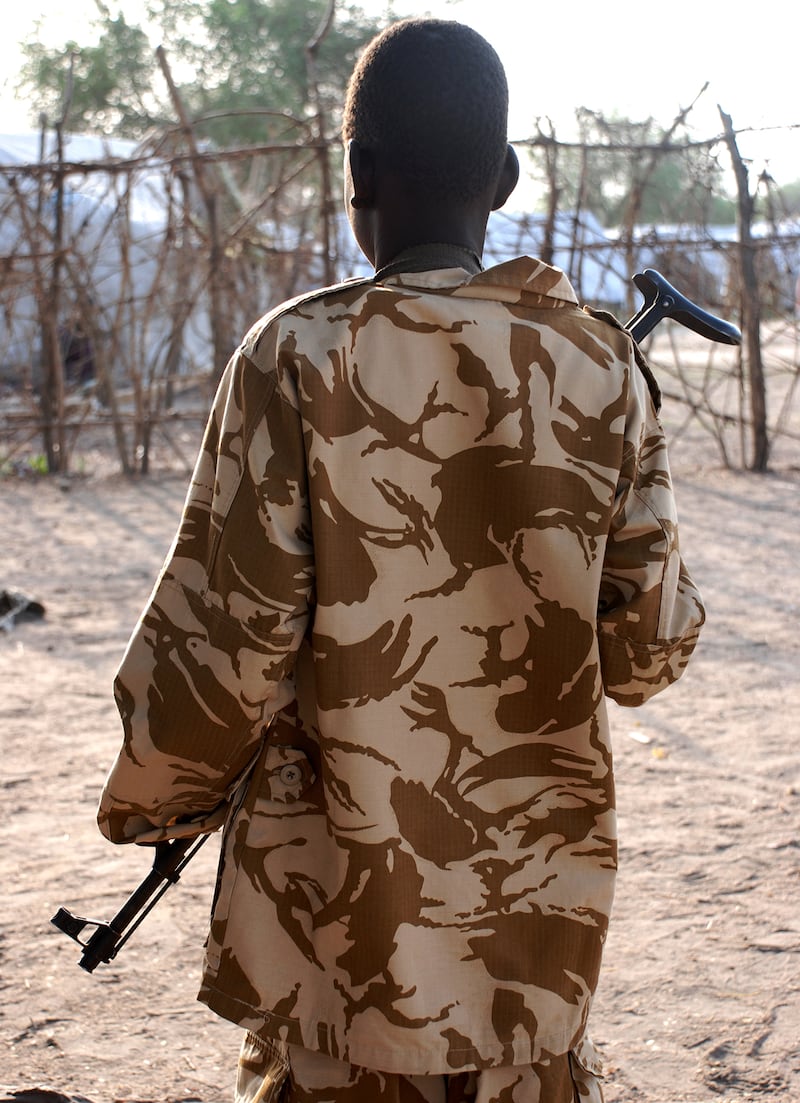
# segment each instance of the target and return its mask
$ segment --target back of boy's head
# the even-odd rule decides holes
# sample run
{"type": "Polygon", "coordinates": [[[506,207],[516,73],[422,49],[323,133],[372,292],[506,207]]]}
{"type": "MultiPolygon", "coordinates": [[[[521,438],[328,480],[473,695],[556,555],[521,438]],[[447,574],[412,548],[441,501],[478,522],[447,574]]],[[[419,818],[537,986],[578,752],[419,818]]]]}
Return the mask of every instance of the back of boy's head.
{"type": "Polygon", "coordinates": [[[507,144],[508,89],[503,65],[491,45],[474,30],[457,22],[429,19],[412,19],[396,23],[372,40],[357,63],[349,83],[342,129],[343,141],[357,140],[363,147],[381,155],[394,171],[398,172],[413,189],[432,198],[454,201],[470,201],[495,182],[505,159],[507,144]]]}

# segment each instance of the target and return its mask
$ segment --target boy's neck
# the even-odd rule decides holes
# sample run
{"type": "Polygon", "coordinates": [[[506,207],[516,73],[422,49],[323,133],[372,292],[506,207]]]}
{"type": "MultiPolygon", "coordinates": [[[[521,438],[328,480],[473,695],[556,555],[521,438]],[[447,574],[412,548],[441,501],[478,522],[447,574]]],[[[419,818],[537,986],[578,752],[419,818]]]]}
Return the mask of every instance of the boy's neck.
{"type": "Polygon", "coordinates": [[[400,272],[416,272],[450,268],[461,268],[474,275],[483,269],[480,256],[472,249],[466,246],[448,242],[427,242],[405,248],[390,261],[376,270],[375,279],[379,280],[400,272]]]}
{"type": "Polygon", "coordinates": [[[403,210],[402,204],[382,206],[376,213],[375,226],[375,268],[380,269],[408,251],[440,244],[463,250],[480,261],[483,250],[484,240],[489,211],[483,207],[447,209],[403,210]]]}

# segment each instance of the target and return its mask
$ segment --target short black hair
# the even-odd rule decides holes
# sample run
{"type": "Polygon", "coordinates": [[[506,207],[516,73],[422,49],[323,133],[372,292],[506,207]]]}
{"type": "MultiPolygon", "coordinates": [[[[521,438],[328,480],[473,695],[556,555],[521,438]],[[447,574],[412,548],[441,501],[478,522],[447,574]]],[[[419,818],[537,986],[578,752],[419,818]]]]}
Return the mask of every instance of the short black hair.
{"type": "Polygon", "coordinates": [[[492,46],[471,27],[452,21],[433,19],[407,19],[391,25],[368,44],[355,67],[348,86],[342,129],[343,141],[355,139],[366,148],[382,153],[410,186],[447,200],[472,200],[497,179],[505,158],[507,143],[508,89],[504,67],[492,46]]]}

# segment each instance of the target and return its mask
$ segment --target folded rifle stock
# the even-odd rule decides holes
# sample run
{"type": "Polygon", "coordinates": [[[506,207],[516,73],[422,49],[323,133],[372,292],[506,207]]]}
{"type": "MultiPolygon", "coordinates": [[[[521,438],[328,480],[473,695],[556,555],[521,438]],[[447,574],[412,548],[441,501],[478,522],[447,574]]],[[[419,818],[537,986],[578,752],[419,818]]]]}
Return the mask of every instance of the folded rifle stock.
{"type": "Polygon", "coordinates": [[[658,272],[652,269],[646,269],[632,277],[633,282],[643,297],[643,303],[635,315],[627,322],[625,327],[638,343],[652,331],[658,323],[667,318],[671,318],[700,335],[711,341],[734,345],[741,344],[742,335],[737,326],[710,313],[697,305],[677,290],[658,272]]]}

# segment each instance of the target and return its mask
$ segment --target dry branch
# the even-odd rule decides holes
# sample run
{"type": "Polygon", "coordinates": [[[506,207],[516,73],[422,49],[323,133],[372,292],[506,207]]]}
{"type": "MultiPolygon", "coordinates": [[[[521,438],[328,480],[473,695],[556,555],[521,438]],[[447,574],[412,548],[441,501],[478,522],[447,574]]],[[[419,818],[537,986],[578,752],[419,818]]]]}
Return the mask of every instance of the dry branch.
{"type": "MultiPolygon", "coordinates": [[[[121,471],[149,470],[156,443],[186,467],[180,425],[190,424],[193,441],[206,413],[216,374],[231,350],[230,341],[270,306],[297,293],[349,274],[345,240],[338,241],[330,151],[338,142],[323,111],[315,79],[316,53],[336,8],[332,1],[307,51],[311,114],[302,120],[280,115],[290,139],[228,150],[202,148],[176,91],[172,99],[179,124],[155,137],[128,160],[69,161],[58,148],[55,159],[31,165],[0,166],[0,215],[3,227],[16,226],[16,237],[5,235],[0,253],[0,366],[7,396],[0,408],[0,462],[29,448],[36,432],[65,463],[83,439],[105,434],[114,440],[121,471]],[[77,385],[64,361],[63,328],[77,323],[92,349],[92,383],[77,385]],[[160,213],[151,226],[135,213],[143,188],[160,213]],[[191,380],[192,402],[174,398],[191,380]],[[42,378],[54,384],[42,402],[42,378]],[[59,356],[64,392],[57,390],[59,356]]],[[[739,456],[759,455],[756,435],[763,427],[768,443],[798,440],[797,393],[800,388],[798,321],[785,290],[799,275],[800,226],[784,225],[776,203],[770,204],[770,231],[721,242],[704,225],[640,228],[633,217],[644,182],[659,160],[717,148],[726,137],[697,142],[674,141],[681,114],[663,141],[629,147],[639,166],[638,188],[629,198],[628,228],[617,238],[592,238],[586,229],[586,188],[594,157],[627,147],[564,142],[543,131],[520,146],[537,144],[546,154],[545,214],[507,219],[506,248],[512,252],[533,252],[564,267],[583,300],[600,305],[600,279],[626,283],[643,257],[656,258],[666,276],[711,309],[744,322],[748,362],[760,341],[764,387],[770,390],[771,421],[760,413],[752,373],[741,375],[734,356],[721,360],[712,347],[686,349],[675,333],[666,329],[647,346],[666,395],[678,413],[672,433],[678,438],[701,432],[728,465],[737,462],[731,434],[740,433],[739,456]],[[565,218],[559,171],[562,152],[580,150],[578,202],[565,218]],[[754,289],[761,297],[756,313],[745,302],[754,289]]]]}

